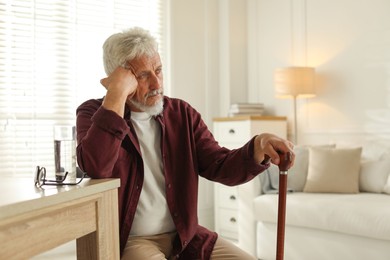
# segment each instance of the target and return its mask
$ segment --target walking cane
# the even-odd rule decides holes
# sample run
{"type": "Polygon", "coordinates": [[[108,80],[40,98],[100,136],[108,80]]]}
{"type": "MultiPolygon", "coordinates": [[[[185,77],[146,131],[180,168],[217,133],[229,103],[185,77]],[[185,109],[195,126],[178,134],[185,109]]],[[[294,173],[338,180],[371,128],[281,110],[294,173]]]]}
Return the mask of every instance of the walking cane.
{"type": "Polygon", "coordinates": [[[284,154],[279,154],[280,158],[280,162],[278,166],[279,168],[279,184],[278,211],[277,234],[276,260],[283,260],[284,256],[284,251],[285,229],[286,203],[287,187],[287,179],[288,175],[287,175],[291,162],[291,153],[286,153],[284,154]]]}

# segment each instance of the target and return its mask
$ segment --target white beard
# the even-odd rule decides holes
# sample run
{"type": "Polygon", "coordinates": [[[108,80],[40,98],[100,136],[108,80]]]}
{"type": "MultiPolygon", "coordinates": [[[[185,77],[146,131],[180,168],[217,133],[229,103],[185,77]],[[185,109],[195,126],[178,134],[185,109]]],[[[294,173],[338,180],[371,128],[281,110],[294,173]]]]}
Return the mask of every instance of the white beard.
{"type": "Polygon", "coordinates": [[[156,116],[162,113],[163,109],[163,98],[161,98],[156,104],[152,106],[148,106],[144,104],[137,101],[131,99],[130,101],[133,106],[142,111],[150,115],[151,116],[156,116]]]}

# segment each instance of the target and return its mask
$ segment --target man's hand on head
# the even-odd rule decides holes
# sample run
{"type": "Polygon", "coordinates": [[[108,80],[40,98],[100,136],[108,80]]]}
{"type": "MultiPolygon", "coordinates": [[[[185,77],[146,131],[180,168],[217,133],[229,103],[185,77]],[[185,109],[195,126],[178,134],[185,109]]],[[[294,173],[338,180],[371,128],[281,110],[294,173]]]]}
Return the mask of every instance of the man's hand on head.
{"type": "Polygon", "coordinates": [[[124,115],[124,108],[126,101],[129,97],[133,96],[137,88],[138,84],[137,80],[134,74],[131,69],[127,69],[122,67],[117,67],[109,76],[100,80],[100,83],[106,88],[107,92],[102,105],[107,109],[111,110],[115,112],[119,115],[123,117],[124,115]]]}

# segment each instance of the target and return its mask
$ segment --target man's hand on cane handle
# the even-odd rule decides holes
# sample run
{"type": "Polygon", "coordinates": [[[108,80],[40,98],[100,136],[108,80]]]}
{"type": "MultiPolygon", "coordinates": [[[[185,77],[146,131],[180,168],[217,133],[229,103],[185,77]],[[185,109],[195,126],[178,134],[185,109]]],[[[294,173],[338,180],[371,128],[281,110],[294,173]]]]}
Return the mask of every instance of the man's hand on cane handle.
{"type": "Polygon", "coordinates": [[[257,163],[266,164],[270,162],[278,166],[281,162],[282,158],[279,158],[283,155],[287,155],[289,160],[289,164],[287,165],[287,169],[293,166],[295,158],[295,155],[293,151],[293,147],[294,147],[293,143],[287,140],[281,138],[275,135],[267,133],[264,133],[256,136],[254,144],[254,158],[257,163]]]}

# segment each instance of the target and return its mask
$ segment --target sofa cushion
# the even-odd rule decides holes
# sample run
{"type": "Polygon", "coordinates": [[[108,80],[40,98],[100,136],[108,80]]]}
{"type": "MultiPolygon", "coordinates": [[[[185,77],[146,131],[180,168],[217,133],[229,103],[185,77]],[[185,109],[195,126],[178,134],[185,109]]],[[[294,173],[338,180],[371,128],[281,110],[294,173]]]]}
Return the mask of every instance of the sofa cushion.
{"type": "Polygon", "coordinates": [[[331,149],[327,148],[309,147],[309,163],[307,179],[303,191],[306,192],[324,192],[347,193],[359,193],[359,173],[362,148],[361,147],[355,148],[347,148],[343,149],[339,148],[333,148],[331,149]]]}
{"type": "MultiPolygon", "coordinates": [[[[352,194],[318,193],[309,193],[297,192],[287,194],[286,215],[286,225],[311,228],[337,232],[347,234],[380,239],[390,240],[390,196],[385,194],[367,193],[352,194]]],[[[254,212],[256,220],[271,223],[277,223],[278,195],[274,194],[259,195],[254,200],[254,212]]]]}
{"type": "Polygon", "coordinates": [[[387,179],[387,181],[383,190],[384,193],[389,194],[390,194],[390,174],[387,179]]]}
{"type": "Polygon", "coordinates": [[[390,172],[390,159],[382,159],[380,160],[366,160],[361,162],[361,166],[359,180],[359,190],[365,192],[369,192],[380,193],[384,191],[385,184],[390,172]]]}

